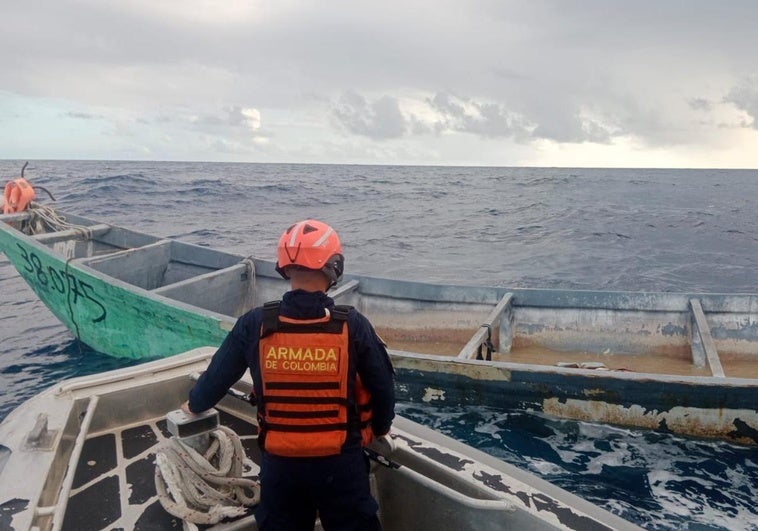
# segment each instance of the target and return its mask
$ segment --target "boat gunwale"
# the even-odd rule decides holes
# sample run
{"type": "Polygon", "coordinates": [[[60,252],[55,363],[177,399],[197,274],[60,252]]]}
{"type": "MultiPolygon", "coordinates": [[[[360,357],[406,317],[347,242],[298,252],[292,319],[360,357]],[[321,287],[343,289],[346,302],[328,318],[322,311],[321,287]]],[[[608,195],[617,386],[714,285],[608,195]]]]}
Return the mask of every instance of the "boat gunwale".
{"type": "MultiPolygon", "coordinates": [[[[356,279],[359,283],[358,290],[361,295],[429,302],[496,305],[508,292],[513,293],[512,306],[540,308],[603,310],[655,312],[685,312],[689,310],[690,299],[700,299],[705,313],[758,313],[758,294],[744,293],[671,292],[542,288],[533,288],[440,283],[386,278],[361,274],[346,273],[337,288],[349,281],[356,279]]],[[[182,241],[172,237],[159,237],[143,232],[111,224],[112,228],[157,241],[164,240],[208,253],[224,255],[242,260],[251,258],[255,263],[257,275],[278,279],[274,261],[249,257],[182,241]]],[[[2,229],[18,233],[21,239],[28,241],[57,255],[50,247],[38,242],[14,227],[3,224],[2,229]]],[[[69,216],[96,225],[101,221],[60,210],[60,215],[69,216]]],[[[12,215],[0,215],[0,222],[12,215]]],[[[115,278],[104,274],[104,278],[115,278]]],[[[133,284],[123,284],[137,288],[133,284]]]]}
{"type": "Polygon", "coordinates": [[[423,370],[430,372],[447,372],[441,366],[448,364],[512,372],[555,374],[565,376],[584,376],[600,380],[609,378],[619,380],[655,381],[662,383],[678,383],[693,384],[701,386],[758,388],[758,378],[717,377],[709,376],[682,375],[667,373],[655,373],[589,369],[491,360],[480,360],[469,358],[421,353],[392,349],[387,349],[396,367],[411,370],[415,368],[403,366],[402,360],[409,360],[417,362],[426,362],[430,365],[423,370]]]}

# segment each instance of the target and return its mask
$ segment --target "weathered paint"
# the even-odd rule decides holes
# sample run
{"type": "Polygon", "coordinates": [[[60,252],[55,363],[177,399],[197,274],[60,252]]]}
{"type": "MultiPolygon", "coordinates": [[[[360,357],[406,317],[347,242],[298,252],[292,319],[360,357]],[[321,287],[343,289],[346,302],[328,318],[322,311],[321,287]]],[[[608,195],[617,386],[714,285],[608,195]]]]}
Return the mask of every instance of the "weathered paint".
{"type": "Polygon", "coordinates": [[[758,414],[756,410],[744,409],[710,409],[687,407],[674,407],[666,411],[649,410],[637,405],[627,407],[617,404],[594,400],[585,400],[549,398],[543,401],[542,408],[544,412],[558,417],[627,426],[631,426],[687,435],[695,435],[706,438],[728,439],[735,443],[748,444],[755,444],[758,440],[746,430],[741,429],[740,422],[758,427],[758,414]]]}
{"type": "Polygon", "coordinates": [[[506,363],[494,362],[484,367],[476,360],[426,359],[419,357],[395,357],[397,380],[403,384],[396,389],[400,400],[452,405],[459,404],[507,409],[514,408],[529,408],[565,418],[639,427],[691,436],[722,439],[737,443],[753,445],[758,444],[758,413],[756,409],[757,381],[724,377],[719,385],[713,378],[606,372],[538,366],[516,366],[506,363]],[[444,390],[444,400],[429,400],[434,394],[430,390],[444,390]],[[501,374],[507,374],[508,378],[497,378],[501,374]]]}
{"type": "Polygon", "coordinates": [[[421,400],[424,402],[441,401],[445,401],[445,391],[441,389],[428,388],[425,389],[425,393],[421,400]]]}
{"type": "Polygon", "coordinates": [[[580,529],[584,531],[609,531],[614,527],[588,515],[529,485],[469,457],[437,444],[432,444],[414,437],[406,436],[399,430],[395,443],[404,451],[415,454],[421,459],[449,469],[452,477],[457,478],[478,487],[482,492],[504,497],[512,506],[509,511],[514,513],[519,509],[540,514],[541,518],[548,520],[557,528],[572,529],[580,529]]]}
{"type": "Polygon", "coordinates": [[[0,245],[6,256],[37,295],[60,321],[64,323],[80,340],[94,349],[117,357],[134,358],[162,357],[206,345],[218,346],[227,334],[220,325],[227,317],[201,313],[196,309],[159,296],[151,296],[148,292],[99,274],[89,268],[62,260],[47,247],[32,241],[7,237],[7,232],[0,229],[0,245]]]}

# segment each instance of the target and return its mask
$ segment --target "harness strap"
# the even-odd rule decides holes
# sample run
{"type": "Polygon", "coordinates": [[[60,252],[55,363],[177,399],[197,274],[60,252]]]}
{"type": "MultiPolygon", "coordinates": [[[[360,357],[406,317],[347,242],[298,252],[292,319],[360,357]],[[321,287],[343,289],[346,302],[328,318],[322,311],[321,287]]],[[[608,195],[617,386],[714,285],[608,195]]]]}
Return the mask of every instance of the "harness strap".
{"type": "Polygon", "coordinates": [[[342,329],[342,324],[346,322],[350,311],[354,307],[347,305],[335,305],[327,310],[327,316],[322,320],[316,320],[305,323],[293,323],[279,320],[280,314],[281,300],[266,302],[263,306],[263,314],[262,327],[260,337],[262,338],[279,331],[283,332],[298,333],[339,333],[342,329]]]}
{"type": "Polygon", "coordinates": [[[282,302],[277,300],[275,301],[270,301],[265,303],[263,307],[263,317],[261,335],[260,337],[265,337],[276,331],[279,319],[279,309],[282,302]]]}

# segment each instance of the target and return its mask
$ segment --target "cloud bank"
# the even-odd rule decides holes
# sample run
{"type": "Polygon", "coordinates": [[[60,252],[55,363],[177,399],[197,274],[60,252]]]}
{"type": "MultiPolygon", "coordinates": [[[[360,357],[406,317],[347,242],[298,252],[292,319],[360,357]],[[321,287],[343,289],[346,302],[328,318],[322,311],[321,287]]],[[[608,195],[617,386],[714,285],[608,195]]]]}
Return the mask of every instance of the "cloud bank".
{"type": "Polygon", "coordinates": [[[0,35],[0,158],[145,158],[198,160],[519,165],[756,167],[758,163],[758,68],[753,58],[758,39],[752,23],[757,18],[758,5],[750,1],[673,3],[646,0],[630,3],[591,1],[360,2],[234,1],[189,0],[182,2],[43,0],[11,3],[3,7],[4,30],[0,35]]]}

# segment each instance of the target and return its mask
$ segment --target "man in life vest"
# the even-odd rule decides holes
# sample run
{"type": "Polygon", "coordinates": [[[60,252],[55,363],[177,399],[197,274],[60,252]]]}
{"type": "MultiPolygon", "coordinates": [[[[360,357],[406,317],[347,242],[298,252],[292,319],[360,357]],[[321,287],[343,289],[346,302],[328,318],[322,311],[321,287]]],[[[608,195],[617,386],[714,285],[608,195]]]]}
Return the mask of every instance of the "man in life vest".
{"type": "Polygon", "coordinates": [[[189,393],[189,400],[181,407],[188,412],[201,412],[214,406],[249,368],[254,383],[259,423],[259,440],[262,450],[260,503],[256,510],[256,520],[261,531],[313,531],[317,514],[326,531],[379,530],[378,506],[369,489],[368,463],[362,448],[374,438],[388,435],[394,415],[394,373],[385,346],[366,317],[352,307],[336,305],[325,293],[342,277],[344,262],[340,241],[335,231],[327,224],[314,220],[297,222],[283,233],[278,244],[276,270],[291,283],[282,300],[265,304],[241,316],[213,357],[209,367],[189,393]]]}

